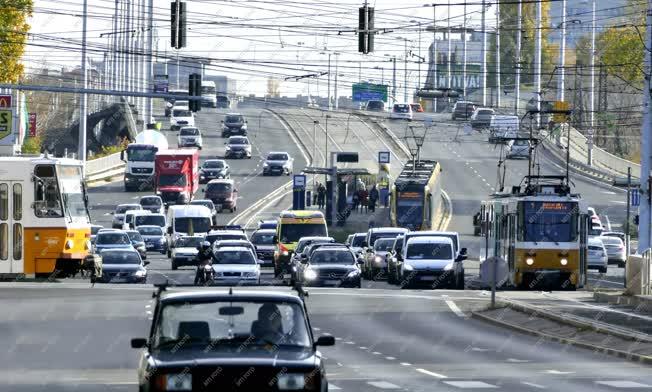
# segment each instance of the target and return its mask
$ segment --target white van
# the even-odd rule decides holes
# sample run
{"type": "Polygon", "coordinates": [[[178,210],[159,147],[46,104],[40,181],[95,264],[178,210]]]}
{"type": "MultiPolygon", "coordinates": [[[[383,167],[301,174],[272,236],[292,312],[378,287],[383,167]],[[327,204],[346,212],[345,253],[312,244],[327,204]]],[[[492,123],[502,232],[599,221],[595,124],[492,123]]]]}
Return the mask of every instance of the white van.
{"type": "Polygon", "coordinates": [[[489,129],[489,143],[504,143],[509,140],[517,137],[520,126],[520,120],[518,116],[500,115],[496,115],[491,118],[489,129]]]}
{"type": "Polygon", "coordinates": [[[462,255],[457,256],[454,247],[453,241],[450,237],[434,236],[426,236],[424,237],[413,237],[408,240],[403,251],[404,260],[398,272],[402,289],[412,285],[426,284],[433,288],[445,287],[455,289],[464,289],[464,275],[463,260],[467,257],[462,255]]]}
{"type": "Polygon", "coordinates": [[[136,216],[144,215],[148,215],[152,213],[148,210],[130,210],[125,213],[125,216],[124,221],[122,226],[122,230],[135,230],[135,227],[134,220],[136,216]]]}
{"type": "Polygon", "coordinates": [[[171,248],[175,246],[176,240],[182,236],[190,236],[205,235],[212,229],[212,213],[207,207],[198,205],[175,205],[168,208],[167,226],[167,234],[169,247],[168,250],[168,257],[171,257],[171,248]]]}

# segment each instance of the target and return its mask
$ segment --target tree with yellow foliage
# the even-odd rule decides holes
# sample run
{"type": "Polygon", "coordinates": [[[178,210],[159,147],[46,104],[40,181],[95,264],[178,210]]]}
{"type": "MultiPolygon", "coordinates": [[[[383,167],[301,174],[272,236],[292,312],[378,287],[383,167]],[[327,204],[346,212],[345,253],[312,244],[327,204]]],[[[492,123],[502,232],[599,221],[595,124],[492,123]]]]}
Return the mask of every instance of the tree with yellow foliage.
{"type": "Polygon", "coordinates": [[[0,82],[7,83],[17,83],[23,75],[24,69],[21,59],[25,49],[25,45],[30,27],[28,23],[28,19],[31,15],[33,10],[33,0],[0,0],[0,82]]]}

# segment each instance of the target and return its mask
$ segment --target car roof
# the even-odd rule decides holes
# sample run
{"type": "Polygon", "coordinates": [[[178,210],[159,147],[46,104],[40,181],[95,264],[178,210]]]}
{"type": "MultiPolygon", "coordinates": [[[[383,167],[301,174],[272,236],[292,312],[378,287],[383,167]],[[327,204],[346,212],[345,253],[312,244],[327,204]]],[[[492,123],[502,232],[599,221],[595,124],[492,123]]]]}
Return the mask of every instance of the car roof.
{"type": "Polygon", "coordinates": [[[308,241],[322,240],[327,241],[334,241],[334,238],[332,237],[320,236],[308,236],[306,237],[302,237],[298,240],[301,242],[302,240],[303,242],[308,241]]]}
{"type": "Polygon", "coordinates": [[[211,211],[206,207],[202,205],[176,205],[170,207],[169,211],[172,211],[172,215],[176,218],[184,217],[188,217],[207,216],[211,216],[211,211]]]}
{"type": "Polygon", "coordinates": [[[207,235],[224,234],[235,234],[247,236],[246,235],[242,230],[210,230],[207,235]]]}
{"type": "Polygon", "coordinates": [[[162,230],[164,230],[160,227],[162,226],[154,225],[140,225],[138,226],[139,230],[141,228],[156,228],[162,230]]]}
{"type": "Polygon", "coordinates": [[[589,245],[598,245],[603,246],[602,238],[594,236],[593,237],[589,237],[588,240],[589,245]]]}
{"type": "Polygon", "coordinates": [[[269,154],[267,155],[274,154],[287,154],[289,156],[290,154],[288,152],[284,151],[271,151],[267,153],[269,154]]]}
{"type": "Polygon", "coordinates": [[[242,116],[242,114],[237,112],[230,112],[232,113],[227,113],[226,116],[232,116],[237,115],[242,116]]]}
{"type": "Polygon", "coordinates": [[[244,239],[227,239],[223,240],[220,240],[215,242],[215,244],[222,243],[231,243],[242,244],[246,244],[247,246],[252,245],[248,240],[244,239]]]}
{"type": "Polygon", "coordinates": [[[206,159],[204,162],[204,163],[209,162],[221,162],[225,163],[227,162],[223,159],[206,159]]]}
{"type": "Polygon", "coordinates": [[[120,229],[106,228],[105,229],[101,229],[98,233],[98,234],[103,233],[125,233],[125,231],[120,229]]]}
{"type": "Polygon", "coordinates": [[[604,235],[604,233],[603,232],[600,239],[604,242],[602,243],[604,243],[606,239],[606,242],[611,242],[615,243],[616,242],[621,243],[623,242],[621,238],[614,236],[604,235]]]}
{"type": "Polygon", "coordinates": [[[108,248],[102,249],[101,248],[100,253],[116,251],[114,252],[133,253],[139,254],[138,253],[138,251],[132,247],[128,247],[130,248],[108,248]]]}
{"type": "Polygon", "coordinates": [[[208,182],[208,184],[233,184],[235,180],[231,179],[213,179],[208,182]]]}
{"type": "Polygon", "coordinates": [[[142,209],[142,207],[140,204],[136,203],[124,203],[122,204],[118,204],[116,207],[116,209],[120,207],[127,207],[131,206],[136,207],[138,207],[134,209],[142,209]]]}
{"type": "Polygon", "coordinates": [[[232,252],[237,251],[247,251],[251,252],[251,248],[250,247],[231,245],[233,246],[226,246],[220,247],[214,250],[216,252],[224,252],[228,251],[232,252]]]}
{"type": "Polygon", "coordinates": [[[425,236],[421,237],[417,237],[408,239],[407,245],[413,244],[416,243],[432,243],[445,244],[449,244],[453,247],[453,242],[450,238],[446,237],[436,236],[425,236]]]}
{"type": "Polygon", "coordinates": [[[409,231],[410,230],[404,228],[388,227],[381,227],[379,228],[375,228],[369,229],[369,232],[373,234],[374,233],[404,233],[409,231]]]}
{"type": "Polygon", "coordinates": [[[274,229],[257,229],[259,230],[255,230],[252,234],[258,233],[267,234],[275,234],[276,232],[276,230],[274,229]]]}
{"type": "Polygon", "coordinates": [[[140,200],[147,199],[151,199],[155,198],[157,199],[161,199],[161,197],[157,195],[145,195],[140,198],[140,200]]]}
{"type": "Polygon", "coordinates": [[[208,199],[195,199],[191,201],[190,200],[189,204],[193,204],[200,205],[201,203],[205,203],[209,202],[212,203],[212,200],[208,199]]]}
{"type": "Polygon", "coordinates": [[[236,301],[271,301],[275,300],[279,302],[292,302],[298,304],[302,304],[301,298],[294,294],[272,291],[244,291],[229,289],[229,291],[221,290],[204,290],[176,292],[167,292],[160,297],[163,304],[172,303],[192,302],[194,300],[198,302],[214,300],[217,301],[227,301],[231,300],[236,301]]]}

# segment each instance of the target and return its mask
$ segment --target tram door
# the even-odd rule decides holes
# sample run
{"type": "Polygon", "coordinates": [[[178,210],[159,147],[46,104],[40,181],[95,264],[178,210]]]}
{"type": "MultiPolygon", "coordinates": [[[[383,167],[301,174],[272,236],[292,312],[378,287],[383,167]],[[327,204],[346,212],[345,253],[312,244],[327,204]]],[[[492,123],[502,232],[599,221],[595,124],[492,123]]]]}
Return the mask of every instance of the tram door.
{"type": "Polygon", "coordinates": [[[579,231],[579,240],[580,244],[579,251],[579,267],[578,284],[578,288],[586,286],[588,264],[587,263],[587,238],[588,232],[589,218],[587,214],[580,214],[579,217],[580,230],[579,231]]]}
{"type": "Polygon", "coordinates": [[[23,238],[24,231],[23,222],[23,182],[17,181],[0,182],[0,274],[10,274],[23,272],[24,243],[23,238]]]}

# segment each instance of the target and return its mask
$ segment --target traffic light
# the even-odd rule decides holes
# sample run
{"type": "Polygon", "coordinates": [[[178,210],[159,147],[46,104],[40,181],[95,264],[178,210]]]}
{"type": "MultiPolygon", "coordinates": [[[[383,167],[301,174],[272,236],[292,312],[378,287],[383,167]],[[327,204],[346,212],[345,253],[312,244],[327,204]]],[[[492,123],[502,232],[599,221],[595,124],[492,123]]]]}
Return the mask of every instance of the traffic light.
{"type": "Polygon", "coordinates": [[[202,79],[201,74],[194,73],[189,75],[189,85],[188,83],[189,88],[188,92],[189,98],[189,109],[194,112],[201,111],[201,101],[198,99],[192,99],[193,97],[198,98],[201,96],[201,83],[202,79]]]}
{"type": "Polygon", "coordinates": [[[375,33],[372,31],[374,28],[374,7],[363,6],[359,8],[359,24],[358,26],[359,52],[365,54],[373,52],[374,48],[374,37],[375,33]]]}
{"type": "Polygon", "coordinates": [[[634,216],[634,224],[638,226],[639,224],[639,216],[638,214],[634,216]]]}
{"type": "Polygon", "coordinates": [[[186,47],[186,2],[173,1],[171,4],[171,46],[176,49],[186,47]],[[177,11],[177,3],[179,6],[178,13],[177,11]],[[177,15],[178,14],[178,22],[177,19],[177,15]]]}

